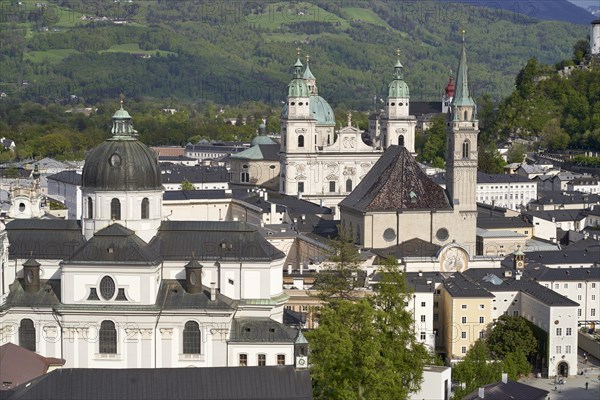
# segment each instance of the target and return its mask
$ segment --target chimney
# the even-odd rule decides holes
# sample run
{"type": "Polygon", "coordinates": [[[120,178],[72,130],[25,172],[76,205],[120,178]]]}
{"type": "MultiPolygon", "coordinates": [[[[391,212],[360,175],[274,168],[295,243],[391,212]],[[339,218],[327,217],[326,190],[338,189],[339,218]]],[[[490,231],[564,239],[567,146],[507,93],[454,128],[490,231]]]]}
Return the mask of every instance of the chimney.
{"type": "Polygon", "coordinates": [[[215,301],[216,299],[216,284],[215,282],[211,282],[210,287],[210,299],[211,301],[215,301]]]}
{"type": "Polygon", "coordinates": [[[478,397],[482,399],[484,399],[485,393],[484,388],[479,388],[478,397]]]}
{"type": "Polygon", "coordinates": [[[502,373],[502,383],[506,384],[508,380],[507,373],[502,373]]]}
{"type": "Polygon", "coordinates": [[[264,200],[267,201],[268,201],[268,193],[266,190],[264,193],[264,200]]]}

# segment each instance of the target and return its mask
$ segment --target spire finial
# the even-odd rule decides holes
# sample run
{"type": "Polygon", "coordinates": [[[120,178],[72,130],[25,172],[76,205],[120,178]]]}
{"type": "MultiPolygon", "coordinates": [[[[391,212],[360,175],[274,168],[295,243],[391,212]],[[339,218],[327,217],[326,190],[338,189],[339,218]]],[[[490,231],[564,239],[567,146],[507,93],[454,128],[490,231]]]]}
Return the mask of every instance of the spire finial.
{"type": "Polygon", "coordinates": [[[298,58],[299,58],[301,53],[301,49],[298,47],[297,46],[296,50],[298,58]]]}
{"type": "Polygon", "coordinates": [[[119,97],[120,104],[121,108],[123,108],[124,100],[125,102],[125,97],[123,93],[121,93],[119,97]]]}
{"type": "Polygon", "coordinates": [[[307,66],[310,60],[310,58],[309,54],[306,54],[305,58],[306,56],[306,60],[307,66]]]}
{"type": "Polygon", "coordinates": [[[347,119],[348,123],[348,127],[351,127],[352,119],[352,112],[350,111],[348,111],[347,119]]]}
{"type": "Polygon", "coordinates": [[[465,29],[462,29],[461,31],[462,39],[463,44],[465,41],[465,36],[466,32],[465,29]]]}
{"type": "Polygon", "coordinates": [[[396,52],[398,60],[399,63],[400,61],[401,49],[399,48],[397,48],[396,52]]]}

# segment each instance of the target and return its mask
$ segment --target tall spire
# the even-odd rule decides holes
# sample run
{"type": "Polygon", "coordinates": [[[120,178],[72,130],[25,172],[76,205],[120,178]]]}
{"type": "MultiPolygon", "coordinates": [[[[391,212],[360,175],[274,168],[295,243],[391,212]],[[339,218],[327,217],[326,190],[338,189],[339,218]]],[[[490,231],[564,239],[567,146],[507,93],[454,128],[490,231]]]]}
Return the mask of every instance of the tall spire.
{"type": "Polygon", "coordinates": [[[297,60],[295,66],[294,64],[295,72],[295,77],[298,78],[302,78],[302,71],[303,65],[301,61],[300,60],[301,49],[298,47],[297,49],[296,47],[297,56],[297,60]]]}
{"type": "Polygon", "coordinates": [[[465,30],[461,30],[462,38],[462,49],[458,69],[453,100],[451,105],[456,106],[476,106],[470,94],[468,85],[468,69],[466,56],[465,39],[465,30]]]}
{"type": "Polygon", "coordinates": [[[401,51],[399,48],[396,50],[397,58],[397,62],[394,68],[395,72],[394,73],[395,79],[403,80],[403,67],[400,61],[400,57],[401,51]]]}

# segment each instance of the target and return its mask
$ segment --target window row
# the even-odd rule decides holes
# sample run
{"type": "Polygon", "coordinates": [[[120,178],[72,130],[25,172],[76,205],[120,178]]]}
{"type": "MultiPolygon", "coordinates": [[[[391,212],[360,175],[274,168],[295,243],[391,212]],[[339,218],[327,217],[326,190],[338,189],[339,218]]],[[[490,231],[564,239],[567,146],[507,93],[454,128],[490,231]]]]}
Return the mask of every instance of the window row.
{"type": "MultiPolygon", "coordinates": [[[[121,220],[122,216],[121,209],[121,204],[120,199],[114,198],[111,201],[110,214],[111,220],[121,220]]],[[[140,212],[141,219],[149,219],[149,198],[144,198],[141,203],[140,212]]],[[[91,219],[94,218],[94,209],[93,200],[90,196],[87,199],[87,218],[91,219]]]]}
{"type": "MultiPolygon", "coordinates": [[[[242,367],[248,366],[248,354],[244,353],[240,354],[239,353],[238,361],[238,365],[242,367]]],[[[258,354],[257,357],[257,365],[260,366],[266,366],[266,354],[258,354]]],[[[277,357],[277,365],[286,365],[286,358],[285,354],[278,354],[277,357]]]]}

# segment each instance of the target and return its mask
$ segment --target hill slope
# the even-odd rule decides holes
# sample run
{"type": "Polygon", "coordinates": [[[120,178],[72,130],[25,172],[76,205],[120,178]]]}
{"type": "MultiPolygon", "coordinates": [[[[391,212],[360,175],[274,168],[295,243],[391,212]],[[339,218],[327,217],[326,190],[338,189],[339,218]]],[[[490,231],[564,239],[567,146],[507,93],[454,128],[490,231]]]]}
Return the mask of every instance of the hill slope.
{"type": "Polygon", "coordinates": [[[452,16],[443,12],[445,4],[437,2],[353,1],[335,2],[320,1],[291,3],[228,3],[143,1],[135,3],[93,2],[54,1],[45,7],[36,7],[34,0],[26,0],[18,8],[12,0],[0,0],[7,11],[0,22],[0,45],[1,90],[11,97],[20,97],[45,102],[77,96],[91,102],[124,94],[130,96],[173,97],[220,103],[239,103],[250,99],[276,104],[284,99],[297,46],[311,55],[311,69],[317,77],[320,91],[334,106],[372,108],[374,96],[384,98],[395,60],[395,48],[401,47],[406,79],[410,86],[413,100],[439,100],[451,68],[456,66],[460,45],[460,29],[466,27],[470,66],[475,95],[489,93],[496,98],[507,96],[513,89],[515,75],[531,56],[545,63],[554,63],[569,56],[576,41],[587,36],[588,27],[553,21],[539,21],[507,12],[489,14],[489,10],[466,4],[454,3],[452,16]],[[433,17],[428,10],[435,10],[433,17]]]}

